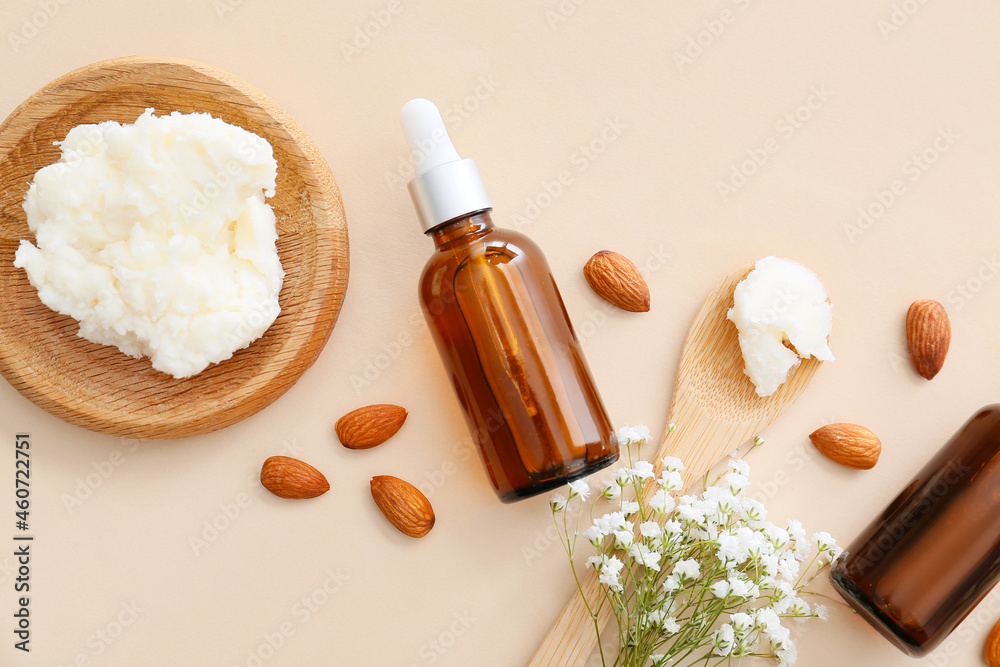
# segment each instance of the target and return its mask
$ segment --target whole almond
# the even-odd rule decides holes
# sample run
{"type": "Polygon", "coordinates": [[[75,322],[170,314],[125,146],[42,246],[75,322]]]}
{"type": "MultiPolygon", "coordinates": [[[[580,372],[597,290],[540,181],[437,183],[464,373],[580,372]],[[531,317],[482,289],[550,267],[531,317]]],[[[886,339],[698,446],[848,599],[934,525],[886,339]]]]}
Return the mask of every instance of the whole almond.
{"type": "Polygon", "coordinates": [[[1000,620],[994,626],[987,639],[984,651],[984,657],[986,664],[990,667],[1000,667],[1000,620]]]}
{"type": "Polygon", "coordinates": [[[376,476],[371,479],[371,491],[373,499],[387,519],[399,530],[410,537],[418,538],[428,534],[435,522],[435,516],[430,502],[416,487],[398,478],[390,476],[376,476]]]}
{"type": "Polygon", "coordinates": [[[823,455],[840,464],[857,469],[871,469],[876,465],[881,453],[881,443],[877,436],[870,430],[860,425],[848,423],[835,423],[824,426],[808,436],[813,444],[823,455]]]}
{"type": "Polygon", "coordinates": [[[650,308],[650,292],[647,284],[632,261],[620,254],[612,251],[603,250],[593,255],[584,267],[585,278],[594,291],[605,300],[622,309],[633,312],[647,312],[650,308]]]}
{"type": "Polygon", "coordinates": [[[336,422],[335,429],[339,439],[344,446],[353,449],[367,449],[383,443],[396,433],[404,422],[407,416],[407,411],[402,407],[390,404],[375,404],[356,409],[346,414],[336,422]]]}
{"type": "Polygon", "coordinates": [[[950,346],[951,334],[950,320],[942,304],[934,300],[925,299],[913,302],[908,310],[906,318],[906,331],[907,343],[912,361],[917,372],[929,381],[941,370],[950,346]]]}
{"type": "Polygon", "coordinates": [[[312,498],[323,494],[329,490],[330,486],[324,475],[312,466],[300,460],[291,457],[281,456],[272,456],[265,461],[262,467],[260,477],[262,485],[275,495],[283,498],[296,499],[312,498]]]}

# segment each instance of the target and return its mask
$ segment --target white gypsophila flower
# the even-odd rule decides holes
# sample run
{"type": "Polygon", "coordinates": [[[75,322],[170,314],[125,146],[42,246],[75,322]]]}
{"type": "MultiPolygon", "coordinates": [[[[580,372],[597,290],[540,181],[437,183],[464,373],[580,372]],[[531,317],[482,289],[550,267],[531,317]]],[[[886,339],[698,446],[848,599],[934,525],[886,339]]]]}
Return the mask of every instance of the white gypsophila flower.
{"type": "Polygon", "coordinates": [[[634,466],[629,471],[634,478],[647,479],[654,475],[654,468],[653,464],[647,461],[641,460],[636,462],[634,466]]]}
{"type": "Polygon", "coordinates": [[[669,618],[664,619],[661,625],[664,632],[668,635],[672,635],[677,633],[681,631],[681,626],[676,619],[672,617],[667,617],[669,618]]]}
{"type": "Polygon", "coordinates": [[[588,483],[584,478],[569,482],[569,499],[579,496],[582,502],[588,499],[590,492],[590,488],[588,483]]]}
{"type": "Polygon", "coordinates": [[[600,493],[600,497],[609,500],[618,498],[621,494],[621,486],[618,485],[617,481],[614,480],[610,483],[605,485],[600,493]]]}
{"type": "Polygon", "coordinates": [[[790,581],[794,581],[798,578],[801,568],[801,564],[795,553],[784,553],[779,557],[778,570],[780,576],[790,581]]]}
{"type": "Polygon", "coordinates": [[[762,631],[775,650],[786,648],[790,642],[790,631],[782,625],[778,613],[772,608],[765,607],[758,610],[755,619],[756,624],[762,631]]]}
{"type": "Polygon", "coordinates": [[[709,587],[710,590],[715,597],[721,599],[725,599],[729,596],[730,588],[729,583],[725,580],[719,580],[709,587]]]}
{"type": "Polygon", "coordinates": [[[821,564],[828,561],[831,562],[839,556],[842,550],[837,544],[835,539],[827,532],[818,532],[813,534],[812,538],[813,542],[817,547],[819,552],[818,561],[821,564]]]}
{"type": "Polygon", "coordinates": [[[718,514],[723,518],[728,517],[738,510],[742,508],[742,501],[731,489],[715,486],[711,486],[704,490],[701,498],[696,504],[700,507],[704,508],[706,514],[718,514]]]}
{"type": "Polygon", "coordinates": [[[680,587],[679,577],[675,574],[670,574],[665,579],[662,585],[662,589],[665,594],[670,595],[674,594],[680,587]]]}
{"type": "Polygon", "coordinates": [[[619,468],[616,472],[616,482],[619,487],[624,487],[628,485],[632,482],[632,478],[627,468],[619,468]]]}
{"type": "Polygon", "coordinates": [[[716,551],[716,557],[725,565],[731,560],[735,560],[739,551],[739,540],[737,536],[728,531],[726,532],[720,532],[717,539],[718,547],[716,551]]]}
{"type": "Polygon", "coordinates": [[[787,531],[769,522],[764,528],[765,533],[776,548],[780,548],[786,545],[789,541],[790,537],[787,531]]]}
{"type": "Polygon", "coordinates": [[[696,524],[700,524],[704,522],[705,516],[700,509],[696,507],[692,504],[683,502],[685,498],[692,498],[689,496],[683,496],[676,509],[677,516],[684,521],[696,524]]]}
{"type": "Polygon", "coordinates": [[[727,466],[729,471],[735,473],[749,477],[751,468],[749,464],[744,459],[729,459],[727,466]]]}
{"type": "Polygon", "coordinates": [[[645,622],[641,624],[647,627],[655,627],[659,626],[662,620],[663,616],[663,612],[659,610],[649,611],[645,616],[645,622]]]}
{"type": "Polygon", "coordinates": [[[733,628],[737,640],[742,639],[753,629],[754,625],[753,619],[749,614],[742,612],[730,614],[730,624],[733,628]]]}
{"type": "Polygon", "coordinates": [[[778,667],[790,667],[796,664],[797,660],[797,649],[794,643],[789,641],[785,647],[776,651],[776,655],[779,661],[778,667]]]}
{"type": "Polygon", "coordinates": [[[767,510],[763,503],[754,498],[745,497],[740,499],[742,512],[747,521],[748,525],[755,529],[761,529],[768,525],[766,521],[767,515],[767,510]]]}
{"type": "Polygon", "coordinates": [[[752,529],[747,526],[742,526],[738,529],[737,533],[741,541],[741,547],[745,549],[749,557],[758,558],[765,553],[770,553],[770,544],[762,533],[752,529]]]}
{"type": "Polygon", "coordinates": [[[791,601],[788,611],[786,612],[796,617],[805,617],[811,615],[812,611],[810,605],[804,600],[798,597],[794,597],[791,601]]]}
{"type": "Polygon", "coordinates": [[[764,579],[770,580],[777,576],[778,572],[779,555],[772,553],[764,553],[759,558],[759,567],[764,579]]]}
{"type": "Polygon", "coordinates": [[[650,508],[662,515],[664,515],[672,511],[676,504],[674,499],[669,492],[663,489],[659,489],[654,494],[648,503],[650,508]]]}
{"type": "Polygon", "coordinates": [[[786,627],[780,625],[771,632],[765,632],[770,643],[773,649],[777,651],[782,650],[787,650],[788,647],[792,645],[791,636],[791,631],[786,627]]]}
{"type": "Polygon", "coordinates": [[[728,484],[730,489],[734,495],[740,493],[749,483],[749,478],[744,475],[730,471],[725,477],[725,479],[728,484]]]}
{"type": "Polygon", "coordinates": [[[735,638],[735,634],[731,625],[723,623],[712,635],[713,648],[712,653],[716,655],[725,657],[731,655],[734,646],[735,638]]]}
{"type": "Polygon", "coordinates": [[[697,579],[700,573],[700,565],[698,561],[692,558],[688,558],[676,563],[673,570],[673,574],[677,574],[682,581],[687,580],[692,580],[697,579]]]}
{"type": "Polygon", "coordinates": [[[673,470],[663,470],[658,481],[660,487],[668,491],[676,491],[681,489],[683,485],[683,479],[679,471],[673,470]]]}
{"type": "Polygon", "coordinates": [[[624,564],[617,556],[612,556],[606,560],[601,564],[599,582],[613,588],[621,588],[619,576],[624,564]]]}
{"type": "Polygon", "coordinates": [[[793,550],[797,559],[801,560],[805,560],[811,552],[811,542],[807,540],[806,533],[801,523],[797,520],[789,520],[787,531],[788,531],[793,550]]]}
{"type": "Polygon", "coordinates": [[[795,596],[794,587],[790,581],[780,580],[772,588],[772,594],[774,601],[772,606],[776,612],[780,614],[785,612],[791,604],[795,596]]]}
{"type": "Polygon", "coordinates": [[[587,559],[585,567],[589,567],[599,571],[600,568],[603,564],[606,559],[605,555],[595,555],[591,556],[587,559]]]}
{"type": "Polygon", "coordinates": [[[646,568],[658,571],[660,570],[660,563],[661,555],[658,553],[649,549],[645,544],[639,543],[633,543],[629,549],[629,554],[634,558],[636,562],[646,568]]]}
{"type": "Polygon", "coordinates": [[[757,610],[754,617],[755,625],[757,628],[765,632],[780,625],[780,618],[778,613],[773,609],[769,607],[762,607],[757,610]]]}
{"type": "Polygon", "coordinates": [[[582,535],[586,539],[596,548],[600,548],[603,543],[605,535],[597,525],[592,525],[583,531],[582,535]]]}
{"type": "Polygon", "coordinates": [[[639,511],[640,507],[639,502],[633,501],[623,500],[621,503],[621,511],[624,516],[628,517],[634,514],[639,511]]]}
{"type": "Polygon", "coordinates": [[[690,524],[685,531],[686,537],[691,541],[701,542],[708,541],[713,539],[713,534],[708,530],[702,528],[695,524],[690,524]]]}
{"type": "Polygon", "coordinates": [[[759,588],[757,584],[749,580],[738,574],[732,575],[728,578],[729,590],[730,595],[742,598],[748,600],[759,596],[759,588]]]}
{"type": "Polygon", "coordinates": [[[813,607],[813,611],[816,617],[824,621],[828,620],[829,616],[829,609],[824,605],[818,604],[813,607]]]}
{"type": "Polygon", "coordinates": [[[824,551],[828,551],[831,547],[836,545],[836,541],[829,533],[824,531],[825,532],[817,532],[813,534],[812,539],[818,550],[822,552],[824,551]]]}
{"type": "Polygon", "coordinates": [[[566,508],[567,504],[567,500],[565,496],[561,494],[557,493],[550,496],[550,507],[553,512],[558,512],[562,511],[566,508]]]}
{"type": "Polygon", "coordinates": [[[669,456],[663,458],[661,462],[664,471],[671,472],[681,472],[686,469],[682,460],[676,457],[669,456]]]}
{"type": "Polygon", "coordinates": [[[616,530],[621,530],[630,525],[622,513],[615,511],[594,519],[594,524],[606,535],[616,530]]]}
{"type": "Polygon", "coordinates": [[[680,535],[683,531],[683,527],[680,521],[674,520],[669,520],[664,523],[663,529],[666,534],[675,535],[680,535]]]}
{"type": "Polygon", "coordinates": [[[647,521],[640,523],[639,528],[640,532],[644,537],[651,538],[659,537],[662,533],[662,527],[655,521],[647,521]]]}
{"type": "Polygon", "coordinates": [[[617,433],[617,438],[619,443],[632,444],[640,444],[650,439],[650,430],[644,425],[639,425],[634,427],[626,426],[619,429],[617,433]]]}
{"type": "Polygon", "coordinates": [[[745,526],[741,526],[734,532],[720,532],[717,540],[719,547],[716,553],[717,558],[723,563],[727,563],[732,560],[737,564],[741,564],[749,558],[751,551],[755,549],[759,550],[763,539],[759,534],[745,526]]]}
{"type": "Polygon", "coordinates": [[[615,543],[615,549],[626,549],[633,543],[634,535],[631,529],[627,530],[617,530],[613,532],[615,543]]]}

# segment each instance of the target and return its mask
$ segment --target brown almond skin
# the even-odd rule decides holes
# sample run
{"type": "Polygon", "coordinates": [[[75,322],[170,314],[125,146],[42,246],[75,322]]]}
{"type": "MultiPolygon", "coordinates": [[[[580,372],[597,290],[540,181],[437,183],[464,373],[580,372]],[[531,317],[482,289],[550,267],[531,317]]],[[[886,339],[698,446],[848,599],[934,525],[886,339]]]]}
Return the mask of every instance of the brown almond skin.
{"type": "Polygon", "coordinates": [[[881,453],[881,443],[877,436],[870,430],[860,425],[848,423],[835,423],[824,426],[810,434],[809,439],[821,453],[835,462],[856,469],[871,469],[876,465],[881,453]]]}
{"type": "Polygon", "coordinates": [[[323,494],[329,490],[330,486],[324,475],[312,466],[300,460],[291,457],[281,456],[272,456],[265,461],[262,467],[260,477],[262,485],[275,495],[283,498],[294,499],[304,499],[316,497],[323,494]]]}
{"type": "Polygon", "coordinates": [[[430,532],[435,522],[435,516],[429,500],[417,488],[405,481],[392,476],[376,476],[371,479],[371,491],[373,499],[383,514],[399,531],[413,538],[420,538],[430,532]]]}
{"type": "Polygon", "coordinates": [[[650,292],[646,282],[633,262],[620,254],[612,251],[602,250],[591,257],[584,267],[584,275],[591,288],[603,299],[624,310],[632,312],[648,312],[650,308],[650,292]]]}
{"type": "Polygon", "coordinates": [[[942,304],[938,301],[926,299],[913,302],[908,310],[906,318],[906,337],[911,359],[917,372],[927,380],[933,379],[942,368],[950,346],[951,334],[950,320],[942,304]]]}
{"type": "Polygon", "coordinates": [[[400,406],[389,404],[376,404],[359,408],[348,413],[336,421],[335,430],[342,444],[351,449],[367,449],[383,443],[395,434],[403,424],[407,416],[407,411],[400,406]]]}
{"type": "Polygon", "coordinates": [[[1000,620],[994,626],[987,639],[984,650],[984,657],[986,664],[990,667],[1000,667],[1000,620]]]}

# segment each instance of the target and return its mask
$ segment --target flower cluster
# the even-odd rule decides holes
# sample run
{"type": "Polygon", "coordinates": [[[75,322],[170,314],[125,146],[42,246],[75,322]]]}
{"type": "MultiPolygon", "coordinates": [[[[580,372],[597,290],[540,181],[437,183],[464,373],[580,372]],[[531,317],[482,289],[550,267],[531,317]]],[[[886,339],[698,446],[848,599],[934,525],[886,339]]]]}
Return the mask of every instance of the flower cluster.
{"type": "MultiPolygon", "coordinates": [[[[768,521],[766,507],[758,500],[742,495],[749,482],[750,468],[744,460],[732,460],[718,481],[698,495],[679,495],[685,486],[683,461],[668,456],[658,469],[645,460],[621,466],[597,496],[612,503],[611,511],[596,517],[591,505],[591,523],[581,534],[597,551],[586,562],[600,577],[603,599],[585,601],[595,620],[603,604],[610,605],[618,620],[619,654],[615,664],[628,666],[702,664],[713,655],[721,659],[755,656],[775,658],[781,667],[796,663],[796,649],[784,619],[826,618],[826,607],[806,601],[805,597],[819,594],[804,590],[841,552],[834,539],[823,531],[809,537],[799,521],[792,520],[783,528],[768,521]]],[[[580,512],[570,524],[570,507],[577,498],[581,506],[592,495],[588,482],[579,479],[570,485],[568,496],[554,495],[550,504],[571,564],[580,530],[580,512]]],[[[636,427],[619,431],[619,442],[637,445],[649,438],[648,428],[636,427]]]]}

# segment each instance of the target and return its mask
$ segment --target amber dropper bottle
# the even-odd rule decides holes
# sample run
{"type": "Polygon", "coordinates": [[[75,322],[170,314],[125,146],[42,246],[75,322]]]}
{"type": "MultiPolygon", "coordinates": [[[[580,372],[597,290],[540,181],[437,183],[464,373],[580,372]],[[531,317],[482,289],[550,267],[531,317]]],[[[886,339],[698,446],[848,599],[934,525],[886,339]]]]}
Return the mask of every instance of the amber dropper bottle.
{"type": "Polygon", "coordinates": [[[830,572],[835,587],[859,614],[901,650],[913,656],[923,656],[943,641],[1000,580],[1000,405],[991,405],[975,414],[843,553],[830,572]]]}
{"type": "Polygon", "coordinates": [[[521,233],[494,227],[490,215],[491,205],[474,161],[458,157],[437,108],[426,99],[414,99],[404,106],[401,118],[417,173],[408,188],[424,231],[435,243],[435,252],[423,270],[419,292],[424,314],[496,493],[504,503],[531,496],[592,473],[614,462],[619,455],[616,437],[548,265],[539,247],[521,233]]]}

